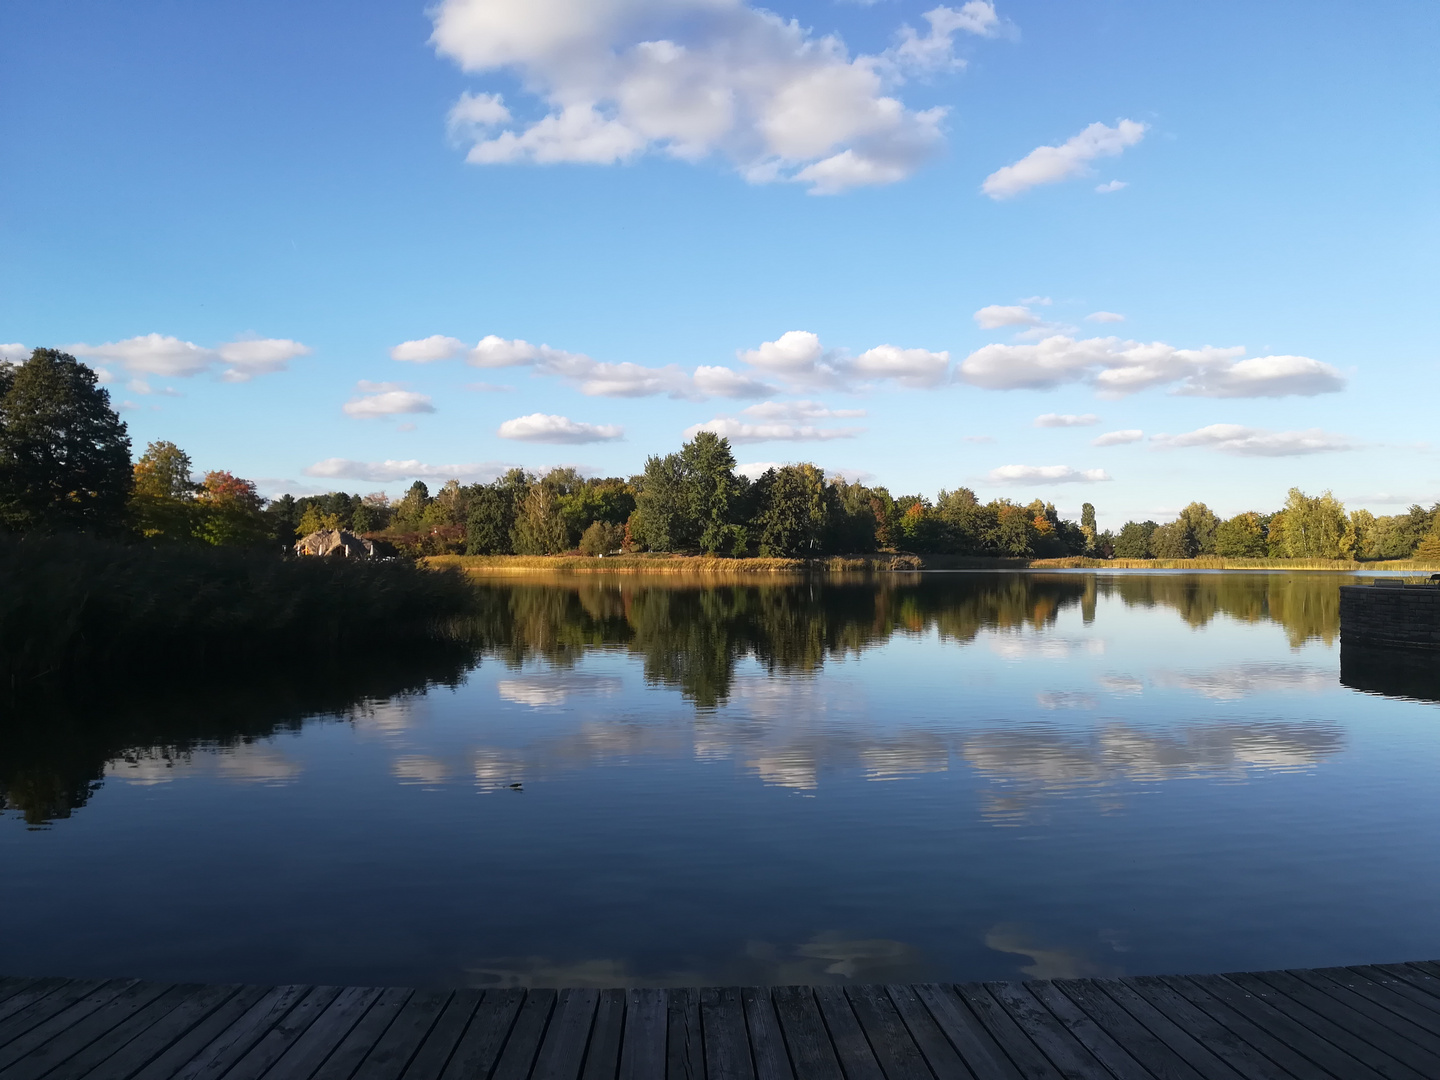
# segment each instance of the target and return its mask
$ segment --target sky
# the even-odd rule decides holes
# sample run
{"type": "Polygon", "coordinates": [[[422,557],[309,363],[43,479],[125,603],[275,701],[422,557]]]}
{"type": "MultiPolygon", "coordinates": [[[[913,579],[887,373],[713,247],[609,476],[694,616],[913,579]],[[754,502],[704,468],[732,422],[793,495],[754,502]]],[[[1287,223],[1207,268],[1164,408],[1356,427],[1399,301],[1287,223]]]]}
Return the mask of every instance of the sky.
{"type": "Polygon", "coordinates": [[[254,478],[263,494],[402,491],[413,481],[488,480],[512,465],[628,476],[703,428],[727,435],[746,471],[800,460],[904,494],[970,486],[983,498],[1048,499],[1071,517],[1092,501],[1103,526],[1170,515],[1196,498],[1223,514],[1277,508],[1292,485],[1387,514],[1440,499],[1440,348],[1434,331],[1440,243],[1440,6],[1428,0],[1195,4],[776,0],[463,0],[363,2],[9,0],[0,16],[0,352],[14,360],[38,345],[64,348],[100,371],[140,451],[151,439],[177,442],[197,466],[254,478]]]}

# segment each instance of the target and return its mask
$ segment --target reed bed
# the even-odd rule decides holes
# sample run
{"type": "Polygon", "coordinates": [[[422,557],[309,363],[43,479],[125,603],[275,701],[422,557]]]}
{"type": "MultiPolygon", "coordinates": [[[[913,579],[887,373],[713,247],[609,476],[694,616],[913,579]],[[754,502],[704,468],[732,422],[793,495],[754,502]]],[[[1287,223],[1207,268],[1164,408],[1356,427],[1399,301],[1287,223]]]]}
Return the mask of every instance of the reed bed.
{"type": "Polygon", "coordinates": [[[741,558],[671,555],[636,554],[602,557],[561,555],[549,556],[433,556],[424,561],[435,568],[454,568],[473,574],[528,574],[536,572],[631,574],[751,575],[758,574],[790,574],[820,571],[849,573],[898,570],[917,570],[922,568],[922,559],[912,555],[835,556],[813,559],[781,558],[741,558]]]}

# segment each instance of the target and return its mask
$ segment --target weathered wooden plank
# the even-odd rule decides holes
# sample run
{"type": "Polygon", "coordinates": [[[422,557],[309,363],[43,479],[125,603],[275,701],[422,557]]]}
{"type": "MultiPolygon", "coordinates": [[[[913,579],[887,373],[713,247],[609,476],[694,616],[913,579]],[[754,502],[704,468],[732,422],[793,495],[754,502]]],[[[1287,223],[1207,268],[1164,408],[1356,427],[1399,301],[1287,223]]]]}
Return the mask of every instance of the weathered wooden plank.
{"type": "Polygon", "coordinates": [[[40,980],[34,978],[6,977],[0,979],[0,1005],[11,997],[31,986],[40,980]]]}
{"type": "Polygon", "coordinates": [[[414,994],[413,990],[405,988],[392,988],[384,990],[315,1073],[312,1080],[349,1080],[395,1021],[414,994]]]}
{"type": "Polygon", "coordinates": [[[378,997],[381,990],[374,988],[351,987],[343,989],[289,1046],[268,1070],[265,1080],[307,1080],[332,1054],[378,997]]]}
{"type": "Polygon", "coordinates": [[[842,1069],[848,1080],[884,1080],[884,1074],[843,989],[837,986],[824,985],[813,987],[814,994],[842,1069]]]}
{"type": "Polygon", "coordinates": [[[1378,967],[1358,966],[1349,968],[1320,969],[1321,973],[1338,977],[1345,972],[1370,981],[1393,995],[1404,999],[1415,1011],[1412,1015],[1424,1015],[1428,1017],[1427,1024],[1432,1025],[1431,1030],[1440,1030],[1440,997],[1435,996],[1403,979],[1387,973],[1378,967]]]}
{"type": "Polygon", "coordinates": [[[488,1080],[500,1056],[525,997],[524,991],[516,988],[487,991],[462,1035],[442,1075],[442,1080],[488,1080]]]}
{"type": "Polygon", "coordinates": [[[704,1080],[703,1036],[700,1017],[698,992],[686,987],[667,991],[667,1025],[666,1070],[667,1080],[704,1080]]]}
{"type": "Polygon", "coordinates": [[[1406,966],[1422,972],[1429,976],[1440,978],[1440,963],[1433,961],[1411,961],[1406,966]]]}
{"type": "MultiPolygon", "coordinates": [[[[0,1022],[6,1021],[12,1016],[30,1007],[68,984],[69,980],[58,978],[44,978],[31,980],[23,987],[0,1004],[0,1022]]],[[[97,980],[93,985],[100,985],[97,980]]]]}
{"type": "Polygon", "coordinates": [[[700,993],[700,1007],[705,1059],[705,1080],[756,1080],[744,1009],[739,988],[703,988],[700,993]]]}
{"type": "Polygon", "coordinates": [[[617,1080],[625,1017],[626,991],[619,989],[607,989],[600,992],[589,1046],[587,1050],[581,1080],[617,1080]]]}
{"type": "MultiPolygon", "coordinates": [[[[27,1029],[0,1047],[0,1071],[9,1068],[13,1063],[62,1032],[79,1024],[120,995],[141,985],[138,980],[108,982],[87,994],[60,1007],[60,1001],[46,1000],[48,1015],[41,1022],[27,1025],[27,1029]]],[[[53,996],[62,1000],[71,993],[68,988],[53,996]]],[[[18,1023],[22,1021],[23,1013],[12,1019],[18,1023]]]]}
{"type": "Polygon", "coordinates": [[[531,1075],[534,1080],[578,1080],[594,1021],[599,999],[599,990],[583,988],[560,990],[553,1015],[547,1028],[531,1075]]]}
{"type": "MultiPolygon", "coordinates": [[[[1321,991],[1285,972],[1273,971],[1239,976],[1254,986],[1267,986],[1320,1017],[1324,1021],[1381,1049],[1393,1059],[1408,1066],[1419,1074],[1431,1077],[1440,1076],[1440,1056],[1432,1053],[1361,1010],[1367,1003],[1337,986],[1332,992],[1321,991]]],[[[1396,1023],[1423,1036],[1423,1031],[1396,1019],[1396,1023]]]]}
{"type": "Polygon", "coordinates": [[[746,987],[741,989],[741,999],[746,1021],[756,1080],[793,1080],[794,1074],[784,1038],[769,989],[762,987],[746,987]]]}
{"type": "Polygon", "coordinates": [[[972,1080],[973,1076],[911,985],[893,984],[884,988],[890,999],[930,1071],[937,1080],[972,1080]]]}
{"type": "Polygon", "coordinates": [[[1029,992],[1026,984],[992,982],[984,984],[994,999],[1049,1060],[1062,1075],[1074,1078],[1105,1077],[1105,1068],[1029,992]]]}
{"type": "MultiPolygon", "coordinates": [[[[11,1043],[78,1005],[78,1011],[70,1014],[60,1025],[80,1018],[121,992],[134,982],[119,980],[71,980],[22,1007],[0,1024],[0,1053],[8,1050],[11,1043]]],[[[5,1061],[13,1058],[0,1059],[0,1066],[5,1061]]]]}
{"type": "Polygon", "coordinates": [[[1154,1080],[1151,1073],[1109,1033],[1051,982],[1047,981],[1027,982],[1024,987],[1085,1050],[1119,1080],[1154,1080]]]}
{"type": "Polygon", "coordinates": [[[666,1064],[666,1039],[667,1033],[666,998],[664,990],[646,989],[633,989],[628,992],[626,1013],[620,1061],[619,1080],[664,1080],[666,1064]]]}
{"type": "MultiPolygon", "coordinates": [[[[1197,1007],[1160,979],[1153,977],[1137,977],[1124,980],[1124,984],[1131,988],[1164,1016],[1202,1044],[1239,1074],[1255,1080],[1287,1080],[1287,1072],[1230,1028],[1197,1007]]],[[[1314,1075],[1314,1065],[1305,1070],[1307,1075],[1314,1075]]]]}
{"type": "MultiPolygon", "coordinates": [[[[312,987],[299,1002],[281,1018],[224,1074],[227,1080],[259,1080],[326,1011],[334,1000],[342,993],[342,988],[334,986],[312,987]]],[[[213,1070],[201,1075],[207,1079],[220,1075],[213,1070]]]]}
{"type": "MultiPolygon", "coordinates": [[[[107,1080],[125,1080],[144,1068],[235,997],[240,991],[239,986],[177,986],[169,994],[178,996],[180,1002],[123,1044],[106,1037],[104,1041],[105,1056],[101,1058],[92,1075],[107,1080]]],[[[76,1056],[45,1080],[69,1080],[89,1074],[88,1056],[76,1056]]],[[[167,1007],[162,999],[150,1008],[167,1007]]]]}
{"type": "Polygon", "coordinates": [[[1402,996],[1353,972],[1333,969],[1327,972],[1315,971],[1291,971],[1286,973],[1324,993],[1335,995],[1375,1021],[1433,1053],[1440,1051],[1440,1015],[1415,1005],[1402,996]]]}
{"type": "Polygon", "coordinates": [[[847,987],[846,995],[854,1015],[886,1080],[933,1080],[924,1058],[884,987],[876,985],[847,987]]]}
{"type": "Polygon", "coordinates": [[[788,1047],[796,1076],[802,1080],[846,1080],[810,987],[787,986],[772,988],[771,998],[788,1047]]]}
{"type": "Polygon", "coordinates": [[[483,999],[484,991],[473,989],[461,989],[454,992],[425,1039],[416,1052],[404,1074],[405,1080],[439,1080],[443,1073],[483,999]]]}
{"type": "MultiPolygon", "coordinates": [[[[1188,1062],[1152,1033],[1111,998],[1091,979],[1055,980],[1053,985],[1113,1038],[1119,1042],[1130,1055],[1140,1062],[1159,1080],[1204,1080],[1188,1062]]],[[[1055,1007],[1047,997],[1046,1002],[1055,1011],[1055,1007]]]]}
{"type": "Polygon", "coordinates": [[[1162,981],[1253,1046],[1297,1076],[1303,1075],[1289,1055],[1320,1067],[1328,1077],[1362,1080],[1378,1080],[1380,1075],[1339,1047],[1321,1037],[1264,1001],[1219,976],[1200,975],[1180,977],[1164,977],[1162,981]]]}
{"type": "Polygon", "coordinates": [[[68,1025],[22,1056],[12,1060],[2,1068],[7,1080],[35,1080],[109,1035],[171,989],[170,985],[142,982],[137,982],[84,1018],[68,1025]]]}
{"type": "Polygon", "coordinates": [[[249,986],[238,988],[233,995],[141,1066],[131,1076],[131,1080],[168,1080],[260,1002],[278,991],[267,987],[249,986]]]}
{"type": "Polygon", "coordinates": [[[952,987],[935,984],[919,984],[913,988],[961,1059],[977,1078],[984,1080],[994,1077],[1003,1080],[1023,1080],[1023,1075],[952,987]]]}
{"type": "Polygon", "coordinates": [[[1051,1080],[1064,1076],[994,999],[986,988],[979,984],[955,984],[952,989],[1026,1080],[1051,1080]]]}
{"type": "Polygon", "coordinates": [[[205,1046],[175,1074],[175,1080],[211,1080],[220,1076],[239,1060],[294,1008],[311,990],[309,986],[291,985],[274,988],[226,1029],[205,1046]]]}
{"type": "Polygon", "coordinates": [[[354,1074],[354,1080],[398,1080],[402,1075],[451,998],[452,991],[415,991],[409,998],[366,1056],[354,1074]]]}
{"type": "Polygon", "coordinates": [[[1300,1001],[1291,993],[1280,990],[1260,978],[1244,973],[1233,973],[1222,976],[1228,981],[1275,1008],[1308,1029],[1345,1050],[1377,1072],[1394,1080],[1414,1080],[1418,1077],[1429,1075],[1423,1068],[1418,1070],[1392,1053],[1394,1047],[1379,1048],[1368,1038],[1337,1023],[1324,1014],[1331,1012],[1342,1012],[1341,1008],[1331,1010],[1323,998],[1312,991],[1302,992],[1300,1001]],[[1319,1003],[1319,1012],[1310,1006],[1319,1003]]]}
{"type": "Polygon", "coordinates": [[[1410,965],[1402,964],[1398,965],[1373,965],[1376,969],[1405,982],[1420,991],[1440,1000],[1440,977],[1433,976],[1418,968],[1410,965]]]}
{"type": "Polygon", "coordinates": [[[494,1080],[528,1080],[556,1002],[557,994],[554,989],[530,989],[527,994],[493,1074],[494,1080]]]}
{"type": "Polygon", "coordinates": [[[1171,1020],[1136,991],[1134,987],[1118,980],[1097,980],[1098,985],[1133,1017],[1188,1062],[1207,1080],[1239,1080],[1241,1075],[1194,1035],[1171,1020]]]}
{"type": "Polygon", "coordinates": [[[106,1077],[124,1077],[135,1071],[238,990],[237,986],[209,986],[190,984],[174,986],[46,1074],[46,1080],[80,1080],[99,1068],[106,1077]]]}

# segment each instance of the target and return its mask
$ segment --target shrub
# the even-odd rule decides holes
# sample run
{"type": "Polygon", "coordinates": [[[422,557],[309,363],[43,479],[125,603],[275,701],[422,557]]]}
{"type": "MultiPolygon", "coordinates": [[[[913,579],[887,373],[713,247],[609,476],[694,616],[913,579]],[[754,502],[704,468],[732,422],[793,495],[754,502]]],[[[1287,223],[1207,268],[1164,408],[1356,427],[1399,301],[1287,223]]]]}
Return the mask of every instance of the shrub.
{"type": "Polygon", "coordinates": [[[589,556],[596,556],[621,550],[625,539],[625,527],[611,522],[595,521],[582,534],[579,544],[579,553],[589,556]]]}

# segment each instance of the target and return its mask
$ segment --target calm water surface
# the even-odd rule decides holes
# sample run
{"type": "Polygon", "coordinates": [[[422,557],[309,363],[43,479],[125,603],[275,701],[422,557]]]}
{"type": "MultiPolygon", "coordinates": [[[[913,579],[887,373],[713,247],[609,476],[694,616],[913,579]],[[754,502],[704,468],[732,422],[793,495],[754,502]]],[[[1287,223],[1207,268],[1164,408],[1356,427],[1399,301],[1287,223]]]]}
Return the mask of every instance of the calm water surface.
{"type": "Polygon", "coordinates": [[[0,731],[0,971],[18,974],[416,985],[649,985],[1011,978],[1352,964],[1440,956],[1440,711],[1425,681],[1348,664],[1342,684],[1334,575],[914,574],[880,579],[707,586],[650,578],[491,585],[471,653],[324,666],[305,676],[217,670],[209,692],[130,692],[102,705],[35,704],[0,731]]]}

